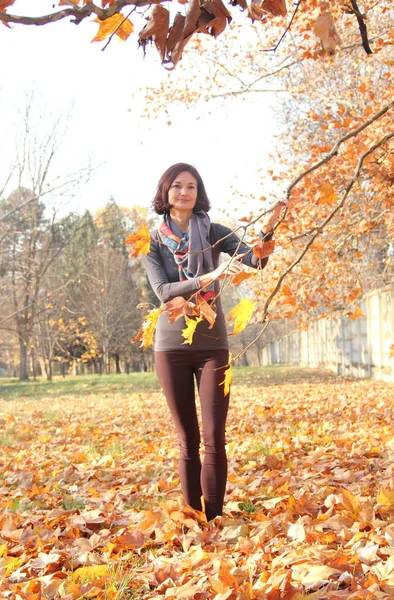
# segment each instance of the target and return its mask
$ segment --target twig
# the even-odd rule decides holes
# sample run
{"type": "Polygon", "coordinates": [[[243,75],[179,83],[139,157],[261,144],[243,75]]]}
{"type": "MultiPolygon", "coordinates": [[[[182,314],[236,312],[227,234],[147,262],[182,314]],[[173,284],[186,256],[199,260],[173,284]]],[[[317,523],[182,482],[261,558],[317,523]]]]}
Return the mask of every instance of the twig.
{"type": "Polygon", "coordinates": [[[286,35],[290,29],[294,20],[302,0],[300,0],[296,3],[296,7],[294,11],[290,21],[287,27],[277,43],[274,48],[263,50],[261,51],[264,52],[274,52],[276,51],[286,35]]]}
{"type": "Polygon", "coordinates": [[[128,14],[128,15],[124,17],[124,18],[119,24],[116,28],[111,34],[108,39],[107,43],[105,45],[102,49],[102,51],[106,51],[105,50],[111,42],[114,36],[120,28],[131,15],[136,9],[138,7],[134,6],[128,14]]]}

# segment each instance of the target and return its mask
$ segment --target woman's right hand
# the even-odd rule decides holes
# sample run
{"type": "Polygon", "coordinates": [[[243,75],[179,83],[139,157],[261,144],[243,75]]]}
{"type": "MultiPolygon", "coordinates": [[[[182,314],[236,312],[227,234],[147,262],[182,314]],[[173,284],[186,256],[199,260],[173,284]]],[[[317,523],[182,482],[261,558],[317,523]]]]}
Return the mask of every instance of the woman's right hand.
{"type": "Polygon", "coordinates": [[[213,271],[200,277],[200,284],[202,288],[208,286],[216,280],[234,276],[242,270],[242,267],[240,263],[240,259],[246,254],[239,255],[230,257],[224,261],[213,271]]]}

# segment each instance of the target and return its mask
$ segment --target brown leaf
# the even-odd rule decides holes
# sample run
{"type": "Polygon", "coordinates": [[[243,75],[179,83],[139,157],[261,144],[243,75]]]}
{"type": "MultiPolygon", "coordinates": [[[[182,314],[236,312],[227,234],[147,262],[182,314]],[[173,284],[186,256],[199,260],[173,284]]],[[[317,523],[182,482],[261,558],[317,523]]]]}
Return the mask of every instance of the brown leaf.
{"type": "Polygon", "coordinates": [[[330,11],[328,3],[323,2],[321,6],[321,13],[315,22],[313,30],[316,36],[320,38],[324,50],[331,55],[335,53],[335,48],[342,42],[336,30],[334,20],[330,11]]]}
{"type": "Polygon", "coordinates": [[[283,17],[287,15],[287,11],[286,0],[264,0],[262,4],[262,9],[267,12],[275,16],[283,16],[283,17]]]}
{"type": "Polygon", "coordinates": [[[197,296],[197,307],[200,313],[209,323],[209,328],[210,330],[213,326],[215,322],[216,318],[217,315],[211,307],[204,299],[199,296],[197,296]]]}
{"type": "Polygon", "coordinates": [[[153,39],[162,61],[164,61],[165,57],[167,36],[169,28],[169,11],[160,4],[156,4],[152,9],[148,22],[140,32],[138,37],[139,37],[140,42],[145,42],[153,39]]]}

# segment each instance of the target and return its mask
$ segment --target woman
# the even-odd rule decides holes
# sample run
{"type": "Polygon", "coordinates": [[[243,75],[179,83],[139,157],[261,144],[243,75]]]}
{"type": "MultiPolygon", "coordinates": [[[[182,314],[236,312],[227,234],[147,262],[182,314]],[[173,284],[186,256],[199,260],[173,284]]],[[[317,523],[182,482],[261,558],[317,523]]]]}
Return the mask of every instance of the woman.
{"type": "MultiPolygon", "coordinates": [[[[267,259],[259,261],[250,249],[227,227],[211,222],[207,214],[210,205],[202,178],[193,166],[180,162],[170,167],[160,178],[153,204],[154,211],[164,217],[157,231],[153,232],[149,252],[144,258],[148,279],[157,297],[165,304],[178,297],[195,300],[198,295],[208,301],[212,300],[215,304],[216,319],[213,327],[204,319],[197,325],[191,345],[186,344],[181,332],[186,328],[184,317],[169,321],[167,312],[161,314],[156,328],[155,351],[155,367],[176,428],[180,448],[179,471],[182,492],[186,502],[195,509],[202,511],[202,496],[207,519],[221,515],[227,476],[227,460],[225,450],[225,426],[229,403],[229,395],[224,395],[223,379],[229,356],[225,323],[219,297],[214,299],[219,290],[219,279],[234,275],[242,268],[240,263],[256,268],[265,266],[267,259]],[[195,404],[194,377],[197,383],[201,407],[203,440],[205,452],[202,466],[199,453],[200,437],[195,404]],[[222,251],[233,257],[219,265],[219,256],[222,251]]],[[[282,207],[280,205],[261,221],[262,235],[265,240],[271,239],[273,226],[277,221],[282,207]]]]}

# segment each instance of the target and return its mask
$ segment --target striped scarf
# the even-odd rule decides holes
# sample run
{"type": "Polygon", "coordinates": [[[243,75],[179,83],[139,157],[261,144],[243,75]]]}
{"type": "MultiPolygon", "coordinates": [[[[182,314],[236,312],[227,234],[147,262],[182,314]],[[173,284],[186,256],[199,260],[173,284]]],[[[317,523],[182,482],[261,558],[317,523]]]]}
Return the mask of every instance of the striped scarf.
{"type": "MultiPolygon", "coordinates": [[[[190,220],[189,227],[190,234],[185,232],[181,237],[175,234],[171,226],[171,221],[164,218],[158,229],[159,236],[163,244],[168,247],[171,252],[178,267],[180,281],[184,281],[210,272],[214,270],[213,266],[212,251],[209,240],[210,220],[208,216],[205,212],[201,211],[193,214],[190,220]]],[[[206,300],[216,297],[213,284],[208,288],[199,294],[206,300]]]]}

